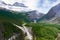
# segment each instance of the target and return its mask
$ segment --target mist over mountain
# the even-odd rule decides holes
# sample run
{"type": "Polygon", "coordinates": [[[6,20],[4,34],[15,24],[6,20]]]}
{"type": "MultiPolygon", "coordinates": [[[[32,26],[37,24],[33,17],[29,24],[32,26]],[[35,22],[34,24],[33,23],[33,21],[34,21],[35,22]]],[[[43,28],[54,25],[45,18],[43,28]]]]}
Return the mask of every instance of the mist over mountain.
{"type": "Polygon", "coordinates": [[[14,11],[19,12],[25,12],[29,18],[27,18],[31,21],[37,20],[36,21],[45,15],[45,14],[42,13],[37,11],[38,10],[34,10],[30,9],[27,5],[26,7],[25,4],[17,2],[13,3],[15,4],[8,4],[2,7],[3,8],[5,8],[4,11],[5,9],[14,11]]]}
{"type": "Polygon", "coordinates": [[[0,5],[7,5],[4,1],[0,1],[0,5]]]}
{"type": "Polygon", "coordinates": [[[13,4],[7,4],[3,1],[1,1],[0,4],[1,4],[0,7],[5,8],[9,10],[21,12],[24,11],[22,12],[31,11],[31,9],[27,6],[25,6],[25,4],[17,2],[16,2],[13,4]]]}

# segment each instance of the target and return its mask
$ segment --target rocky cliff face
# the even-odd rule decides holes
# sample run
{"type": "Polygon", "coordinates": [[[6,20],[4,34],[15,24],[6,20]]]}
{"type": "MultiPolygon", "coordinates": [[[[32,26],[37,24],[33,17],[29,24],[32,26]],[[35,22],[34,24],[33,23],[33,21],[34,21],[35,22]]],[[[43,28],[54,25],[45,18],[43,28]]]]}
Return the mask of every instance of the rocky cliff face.
{"type": "Polygon", "coordinates": [[[4,28],[1,22],[0,23],[0,40],[4,40],[4,36],[3,33],[4,32],[4,28]]]}
{"type": "Polygon", "coordinates": [[[55,22],[60,20],[60,3],[50,9],[50,11],[39,20],[47,20],[51,22],[52,21],[53,22],[54,21],[55,22]]]}

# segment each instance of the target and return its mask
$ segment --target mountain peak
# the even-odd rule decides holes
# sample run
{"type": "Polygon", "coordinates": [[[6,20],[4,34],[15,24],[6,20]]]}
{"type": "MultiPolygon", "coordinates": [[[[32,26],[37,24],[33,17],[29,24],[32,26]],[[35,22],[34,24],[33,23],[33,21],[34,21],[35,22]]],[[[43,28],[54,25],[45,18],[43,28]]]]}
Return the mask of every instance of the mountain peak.
{"type": "Polygon", "coordinates": [[[16,2],[12,5],[15,6],[24,7],[28,7],[26,6],[22,3],[16,2]]]}
{"type": "Polygon", "coordinates": [[[60,3],[56,5],[56,6],[60,6],[60,3]]]}
{"type": "Polygon", "coordinates": [[[59,19],[60,21],[60,3],[50,9],[50,11],[39,20],[48,20],[49,22],[52,21],[56,22],[54,20],[58,21],[59,19]],[[51,21],[49,21],[49,20],[50,20],[51,21]]]}
{"type": "Polygon", "coordinates": [[[4,1],[0,1],[0,4],[3,5],[7,5],[4,1]]]}
{"type": "Polygon", "coordinates": [[[60,11],[60,3],[58,4],[52,8],[55,12],[56,12],[60,11]]]}

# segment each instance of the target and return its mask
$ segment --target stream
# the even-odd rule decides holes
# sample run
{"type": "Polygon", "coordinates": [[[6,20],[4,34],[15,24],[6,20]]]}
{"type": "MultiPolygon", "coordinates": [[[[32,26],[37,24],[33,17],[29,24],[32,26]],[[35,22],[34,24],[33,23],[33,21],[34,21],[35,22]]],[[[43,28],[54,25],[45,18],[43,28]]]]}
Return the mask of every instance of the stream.
{"type": "MultiPolygon", "coordinates": [[[[22,30],[22,31],[25,36],[24,39],[25,40],[33,40],[33,37],[31,32],[32,32],[31,28],[32,30],[32,27],[26,27],[24,23],[22,26],[22,27],[15,24],[12,24],[15,26],[21,30],[22,30]],[[25,34],[26,34],[27,35],[25,35],[25,34]]],[[[16,38],[18,36],[14,35],[12,36],[7,40],[12,40],[16,38]]]]}

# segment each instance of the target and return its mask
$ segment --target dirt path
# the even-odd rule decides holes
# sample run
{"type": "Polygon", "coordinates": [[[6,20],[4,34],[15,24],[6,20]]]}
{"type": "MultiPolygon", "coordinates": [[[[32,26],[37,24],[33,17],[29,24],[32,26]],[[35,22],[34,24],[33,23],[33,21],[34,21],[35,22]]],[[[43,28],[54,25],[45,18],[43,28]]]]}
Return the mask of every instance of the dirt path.
{"type": "Polygon", "coordinates": [[[58,35],[56,39],[54,40],[60,40],[60,33],[58,33],[58,35]]]}

